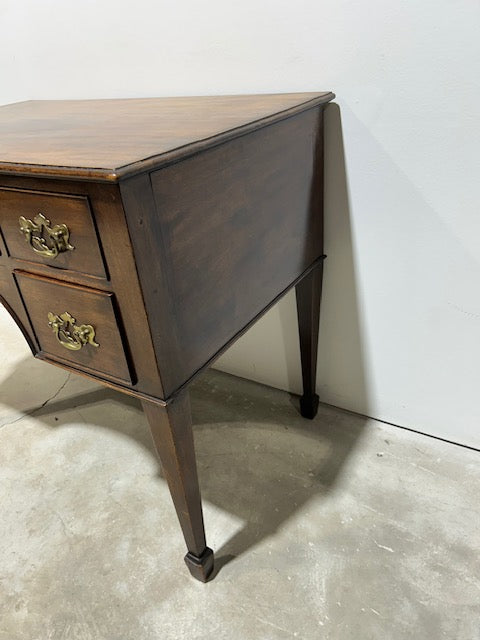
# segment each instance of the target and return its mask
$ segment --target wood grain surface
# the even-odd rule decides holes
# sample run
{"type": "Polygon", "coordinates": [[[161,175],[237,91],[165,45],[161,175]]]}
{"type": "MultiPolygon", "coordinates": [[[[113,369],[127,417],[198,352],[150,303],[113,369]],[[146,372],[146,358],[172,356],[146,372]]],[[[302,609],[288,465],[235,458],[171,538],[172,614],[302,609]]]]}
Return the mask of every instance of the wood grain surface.
{"type": "MultiPolygon", "coordinates": [[[[318,107],[236,139],[154,172],[151,177],[156,213],[149,204],[145,209],[149,215],[140,214],[139,202],[124,202],[137,257],[137,266],[144,291],[148,291],[146,302],[151,327],[169,327],[170,337],[166,341],[159,330],[154,333],[164,390],[167,396],[179,388],[218,353],[322,255],[323,250],[322,201],[322,109],[318,107]],[[159,250],[152,252],[150,245],[153,238],[159,250]]],[[[149,195],[146,187],[138,193],[140,202],[149,195]]]]}
{"type": "Polygon", "coordinates": [[[76,367],[96,372],[130,383],[132,378],[125,354],[123,332],[119,325],[119,319],[113,294],[67,283],[24,272],[15,272],[16,279],[41,351],[51,358],[71,363],[76,367]],[[95,347],[89,344],[77,351],[68,350],[60,343],[48,323],[48,312],[58,315],[68,311],[75,319],[77,325],[89,324],[93,326],[95,331],[95,340],[101,346],[95,347]]]}
{"type": "Polygon", "coordinates": [[[200,149],[203,144],[211,145],[214,137],[220,142],[301,111],[329,101],[334,97],[332,93],[306,93],[135,99],[56,101],[29,101],[0,107],[0,173],[12,173],[60,176],[74,176],[78,179],[113,180],[142,171],[200,149]]]}
{"type": "Polygon", "coordinates": [[[38,191],[32,191],[0,188],[0,218],[2,231],[10,256],[29,262],[45,264],[60,272],[64,270],[76,271],[101,278],[107,278],[105,266],[88,199],[84,196],[75,196],[38,191]],[[50,222],[52,227],[58,224],[65,224],[70,232],[69,241],[74,250],[61,252],[55,257],[47,257],[35,252],[20,232],[19,217],[22,216],[33,221],[37,213],[42,213],[50,222]]]}

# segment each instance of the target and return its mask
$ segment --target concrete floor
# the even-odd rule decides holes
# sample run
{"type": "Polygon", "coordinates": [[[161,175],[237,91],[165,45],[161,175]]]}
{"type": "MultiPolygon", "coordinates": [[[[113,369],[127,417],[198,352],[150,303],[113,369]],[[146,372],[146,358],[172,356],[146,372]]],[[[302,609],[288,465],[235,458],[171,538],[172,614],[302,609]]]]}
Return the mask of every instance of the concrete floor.
{"type": "Polygon", "coordinates": [[[192,580],[183,564],[184,546],[166,485],[160,474],[145,420],[137,402],[31,358],[16,328],[8,326],[2,336],[4,360],[0,383],[0,558],[0,640],[67,640],[288,639],[371,640],[427,639],[480,640],[480,454],[472,451],[323,406],[313,423],[300,418],[290,395],[212,371],[193,386],[192,401],[208,542],[216,550],[219,572],[213,581],[205,585],[192,580]]]}

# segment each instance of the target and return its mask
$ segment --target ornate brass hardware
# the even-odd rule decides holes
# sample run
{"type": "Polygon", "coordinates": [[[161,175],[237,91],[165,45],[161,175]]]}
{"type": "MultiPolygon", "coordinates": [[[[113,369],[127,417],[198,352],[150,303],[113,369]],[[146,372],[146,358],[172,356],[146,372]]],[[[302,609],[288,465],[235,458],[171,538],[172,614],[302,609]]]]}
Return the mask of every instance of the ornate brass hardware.
{"type": "Polygon", "coordinates": [[[50,258],[55,258],[62,252],[74,250],[74,246],[69,243],[69,237],[70,233],[68,227],[64,224],[57,224],[52,227],[50,221],[42,213],[38,213],[32,221],[22,216],[19,219],[20,231],[24,236],[27,242],[37,254],[50,258]]]}
{"type": "Polygon", "coordinates": [[[89,344],[95,347],[99,347],[99,344],[95,342],[95,331],[92,325],[82,325],[76,326],[76,320],[67,312],[58,315],[48,312],[48,324],[52,329],[61,345],[70,350],[79,350],[86,345],[89,344]]]}

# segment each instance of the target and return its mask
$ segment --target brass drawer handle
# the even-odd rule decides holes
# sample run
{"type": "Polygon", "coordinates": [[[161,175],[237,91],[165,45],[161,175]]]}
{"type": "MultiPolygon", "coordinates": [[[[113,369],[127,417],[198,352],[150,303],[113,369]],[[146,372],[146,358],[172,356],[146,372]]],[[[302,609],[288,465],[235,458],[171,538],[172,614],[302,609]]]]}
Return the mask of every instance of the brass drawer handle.
{"type": "Polygon", "coordinates": [[[74,250],[74,246],[69,243],[69,237],[70,233],[68,227],[64,224],[57,224],[52,227],[50,221],[41,212],[34,217],[33,221],[22,216],[19,218],[20,232],[24,235],[25,239],[35,252],[43,256],[50,258],[55,258],[62,252],[74,250]]]}
{"type": "Polygon", "coordinates": [[[86,345],[89,344],[95,347],[99,347],[99,344],[95,342],[95,331],[92,325],[82,325],[76,326],[76,320],[67,311],[57,316],[50,311],[48,314],[49,325],[52,329],[61,345],[70,350],[79,350],[86,345]]]}

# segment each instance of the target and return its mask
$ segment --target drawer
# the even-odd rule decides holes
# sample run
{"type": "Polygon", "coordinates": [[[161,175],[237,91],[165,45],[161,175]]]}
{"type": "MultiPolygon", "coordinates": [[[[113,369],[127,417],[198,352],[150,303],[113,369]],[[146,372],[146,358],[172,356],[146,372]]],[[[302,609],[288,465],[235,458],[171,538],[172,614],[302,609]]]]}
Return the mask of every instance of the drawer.
{"type": "Polygon", "coordinates": [[[102,278],[107,276],[97,233],[87,197],[23,190],[0,188],[0,226],[9,255],[17,259],[44,264],[61,269],[66,269],[102,278]]]}
{"type": "Polygon", "coordinates": [[[127,359],[127,351],[120,320],[113,293],[111,293],[70,284],[16,270],[15,278],[40,349],[40,355],[64,364],[70,364],[78,369],[119,380],[130,384],[134,382],[132,369],[127,359]]]}

